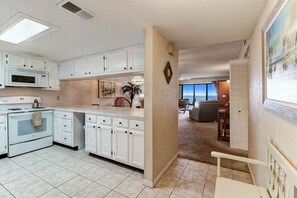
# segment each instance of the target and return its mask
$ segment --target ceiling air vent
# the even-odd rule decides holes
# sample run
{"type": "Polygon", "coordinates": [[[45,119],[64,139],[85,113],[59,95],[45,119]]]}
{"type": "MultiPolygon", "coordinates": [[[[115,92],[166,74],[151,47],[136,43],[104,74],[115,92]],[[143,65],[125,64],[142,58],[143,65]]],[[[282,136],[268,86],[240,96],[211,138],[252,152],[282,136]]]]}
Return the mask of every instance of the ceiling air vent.
{"type": "Polygon", "coordinates": [[[69,1],[63,1],[57,5],[69,11],[86,20],[88,20],[94,17],[94,15],[93,15],[88,11],[87,10],[80,7],[69,1]]]}

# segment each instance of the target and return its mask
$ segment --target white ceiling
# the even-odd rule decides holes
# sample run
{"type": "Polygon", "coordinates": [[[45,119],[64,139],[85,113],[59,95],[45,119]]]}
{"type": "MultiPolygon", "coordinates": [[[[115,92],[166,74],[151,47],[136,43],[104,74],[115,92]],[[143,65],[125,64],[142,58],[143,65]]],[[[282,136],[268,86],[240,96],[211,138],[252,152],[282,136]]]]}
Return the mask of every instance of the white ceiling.
{"type": "Polygon", "coordinates": [[[0,41],[0,49],[12,51],[24,52],[47,57],[54,60],[65,60],[77,57],[106,51],[125,47],[143,43],[143,28],[153,25],[158,27],[163,34],[171,41],[175,43],[178,49],[186,49],[235,41],[242,40],[250,37],[257,20],[266,4],[267,0],[73,0],[72,2],[76,3],[92,12],[96,17],[88,21],[86,21],[67,11],[56,6],[62,0],[0,0],[0,24],[4,23],[10,18],[18,12],[21,12],[51,24],[56,25],[59,29],[43,37],[30,41],[26,41],[18,45],[9,44],[0,41]]]}
{"type": "Polygon", "coordinates": [[[180,77],[185,78],[205,78],[224,77],[229,76],[229,60],[239,59],[239,54],[243,44],[242,40],[237,42],[234,42],[223,44],[214,45],[185,50],[179,50],[179,58],[178,62],[179,66],[180,77]]]}

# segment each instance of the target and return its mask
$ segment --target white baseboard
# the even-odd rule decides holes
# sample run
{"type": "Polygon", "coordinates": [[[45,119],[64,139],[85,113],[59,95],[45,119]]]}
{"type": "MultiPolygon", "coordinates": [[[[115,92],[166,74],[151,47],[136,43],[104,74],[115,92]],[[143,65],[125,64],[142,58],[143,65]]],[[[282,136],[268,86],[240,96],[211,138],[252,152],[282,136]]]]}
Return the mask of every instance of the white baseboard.
{"type": "Polygon", "coordinates": [[[255,179],[251,168],[250,164],[246,164],[248,165],[248,167],[252,181],[255,186],[256,184],[255,179]]]}
{"type": "Polygon", "coordinates": [[[154,188],[154,187],[161,178],[171,165],[176,159],[178,157],[178,153],[176,153],[173,157],[167,164],[164,168],[154,180],[153,182],[145,179],[142,180],[142,184],[148,187],[153,188],[154,188]]]}

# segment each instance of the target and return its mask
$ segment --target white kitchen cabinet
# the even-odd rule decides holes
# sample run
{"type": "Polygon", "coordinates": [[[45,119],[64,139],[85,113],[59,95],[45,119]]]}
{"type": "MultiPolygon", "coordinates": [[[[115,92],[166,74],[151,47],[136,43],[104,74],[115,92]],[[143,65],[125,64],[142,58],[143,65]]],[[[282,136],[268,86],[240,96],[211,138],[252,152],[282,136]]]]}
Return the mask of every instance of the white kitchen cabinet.
{"type": "Polygon", "coordinates": [[[7,120],[6,122],[7,118],[6,115],[0,115],[0,155],[5,154],[8,152],[8,141],[7,134],[8,136],[7,131],[7,120]]]}
{"type": "Polygon", "coordinates": [[[45,61],[40,59],[31,58],[27,58],[26,63],[26,67],[28,68],[40,70],[44,70],[45,68],[45,61]]]}
{"type": "Polygon", "coordinates": [[[4,56],[1,52],[0,55],[0,89],[4,89],[5,88],[4,79],[4,63],[3,62],[4,56]]]}
{"type": "Polygon", "coordinates": [[[248,150],[248,91],[248,67],[249,61],[246,59],[242,60],[238,60],[230,61],[230,147],[244,150],[248,150]]]}
{"type": "Polygon", "coordinates": [[[46,70],[48,73],[48,87],[46,88],[43,89],[45,90],[60,90],[60,81],[58,75],[58,64],[53,62],[47,61],[46,62],[46,70]]]}
{"type": "Polygon", "coordinates": [[[129,70],[142,71],[144,70],[144,46],[136,46],[138,47],[129,48],[128,51],[128,64],[129,70]]]}
{"type": "Polygon", "coordinates": [[[97,150],[97,131],[96,124],[86,124],[85,129],[85,150],[91,153],[96,154],[97,150]]]}
{"type": "Polygon", "coordinates": [[[54,141],[58,143],[66,145],[72,147],[78,147],[78,149],[81,149],[85,147],[85,136],[83,126],[85,122],[85,117],[83,113],[64,112],[55,110],[54,113],[54,141]]]}
{"type": "Polygon", "coordinates": [[[88,68],[87,66],[88,70],[87,71],[89,75],[94,75],[103,74],[104,70],[104,56],[102,55],[95,55],[97,56],[89,57],[88,60],[88,68]]]}
{"type": "Polygon", "coordinates": [[[99,145],[99,148],[97,148],[97,153],[98,153],[102,156],[109,158],[113,157],[112,156],[112,128],[108,126],[100,126],[98,127],[97,136],[97,145],[99,145]]]}
{"type": "Polygon", "coordinates": [[[87,60],[86,58],[82,58],[82,59],[75,60],[74,63],[74,75],[75,77],[79,77],[83,76],[88,75],[88,70],[87,72],[88,68],[87,60]]]}
{"type": "Polygon", "coordinates": [[[6,53],[5,56],[5,62],[6,66],[11,67],[9,66],[17,67],[21,67],[25,68],[29,66],[26,65],[26,57],[12,54],[8,53],[6,53]]]}
{"type": "Polygon", "coordinates": [[[109,73],[113,73],[117,72],[126,71],[128,70],[127,51],[128,50],[120,50],[116,51],[108,53],[105,54],[105,72],[109,73]]]}
{"type": "Polygon", "coordinates": [[[129,139],[130,145],[129,143],[130,149],[129,147],[130,152],[130,156],[129,160],[130,164],[136,167],[140,168],[144,168],[144,132],[142,131],[130,130],[130,135],[129,139]]]}
{"type": "Polygon", "coordinates": [[[69,62],[64,62],[60,64],[59,71],[59,75],[60,79],[62,79],[69,78],[74,76],[74,62],[72,61],[67,61],[69,62]]]}
{"type": "Polygon", "coordinates": [[[114,128],[113,133],[113,157],[118,161],[125,162],[123,163],[128,163],[129,161],[129,136],[128,129],[124,129],[114,128]]]}

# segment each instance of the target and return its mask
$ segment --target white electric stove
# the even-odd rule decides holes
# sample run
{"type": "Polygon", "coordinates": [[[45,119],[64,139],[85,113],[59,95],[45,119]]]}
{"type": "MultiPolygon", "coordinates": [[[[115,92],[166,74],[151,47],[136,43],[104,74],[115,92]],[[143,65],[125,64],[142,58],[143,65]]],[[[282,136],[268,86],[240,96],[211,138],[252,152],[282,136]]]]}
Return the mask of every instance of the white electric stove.
{"type": "Polygon", "coordinates": [[[36,99],[41,104],[41,97],[23,96],[19,96],[15,97],[0,97],[0,109],[8,111],[8,156],[11,157],[42,148],[50,146],[53,144],[53,113],[51,109],[46,107],[32,108],[32,105],[36,99]],[[33,113],[39,111],[40,111],[42,116],[42,125],[33,128],[32,121],[32,117],[33,113]]]}

